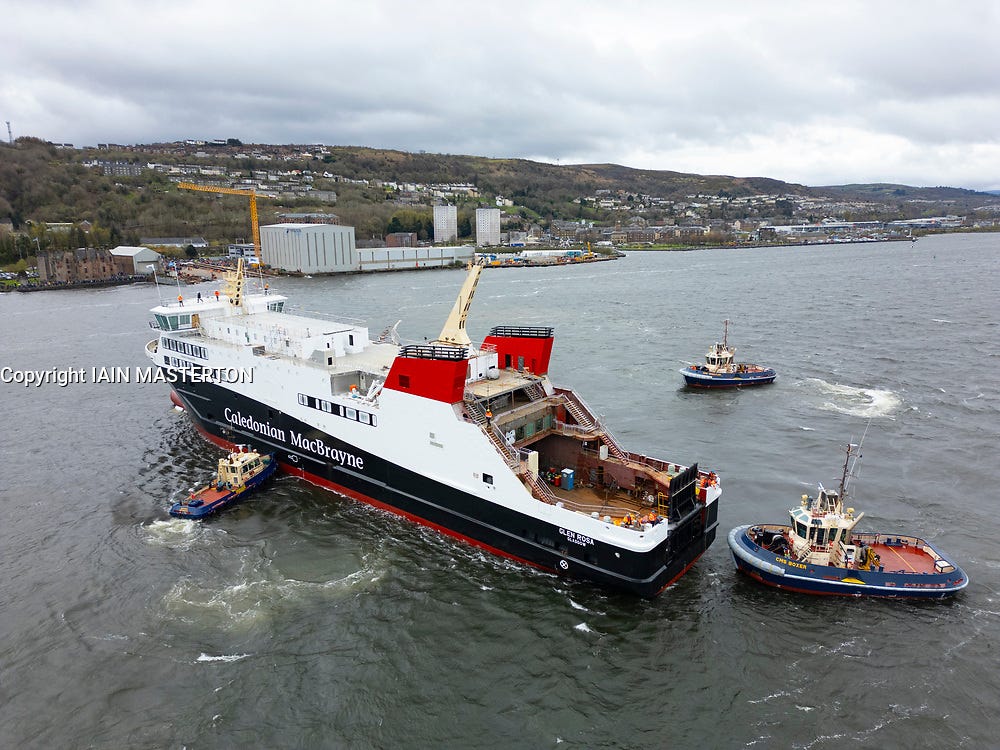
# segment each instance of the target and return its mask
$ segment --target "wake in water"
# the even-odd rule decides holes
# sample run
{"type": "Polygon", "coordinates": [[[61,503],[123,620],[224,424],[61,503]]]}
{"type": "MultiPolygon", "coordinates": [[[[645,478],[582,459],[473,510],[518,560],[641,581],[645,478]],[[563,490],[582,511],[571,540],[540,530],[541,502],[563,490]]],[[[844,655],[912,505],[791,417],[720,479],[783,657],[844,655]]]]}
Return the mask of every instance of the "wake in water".
{"type": "Polygon", "coordinates": [[[189,549],[203,534],[203,527],[194,520],[186,519],[171,518],[167,520],[156,520],[142,527],[147,543],[157,545],[170,547],[185,550],[189,549]]]}
{"type": "Polygon", "coordinates": [[[219,581],[213,578],[194,578],[187,576],[178,580],[164,597],[164,608],[171,618],[204,624],[213,621],[222,626],[241,624],[249,625],[268,618],[276,611],[287,605],[312,599],[348,594],[377,582],[382,577],[378,571],[368,566],[337,579],[319,582],[296,580],[276,574],[269,560],[259,558],[256,552],[243,550],[244,559],[236,582],[219,581]]]}
{"type": "Polygon", "coordinates": [[[241,654],[227,655],[211,656],[202,652],[196,660],[198,662],[233,662],[241,660],[251,655],[249,654],[241,654]]]}
{"type": "Polygon", "coordinates": [[[869,388],[860,388],[839,384],[832,384],[817,378],[810,378],[805,381],[811,386],[815,387],[819,395],[830,399],[820,404],[820,408],[862,418],[889,417],[902,405],[902,399],[892,391],[869,388]]]}

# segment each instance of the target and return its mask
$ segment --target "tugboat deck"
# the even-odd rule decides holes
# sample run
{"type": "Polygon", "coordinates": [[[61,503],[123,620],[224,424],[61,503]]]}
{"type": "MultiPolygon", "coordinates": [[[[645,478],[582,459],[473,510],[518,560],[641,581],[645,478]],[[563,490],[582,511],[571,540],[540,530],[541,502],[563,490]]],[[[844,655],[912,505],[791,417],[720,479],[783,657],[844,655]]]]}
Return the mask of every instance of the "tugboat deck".
{"type": "Polygon", "coordinates": [[[903,539],[904,544],[886,544],[882,542],[870,544],[873,550],[880,558],[881,565],[886,572],[899,572],[921,574],[929,574],[939,572],[935,567],[935,559],[919,546],[908,543],[908,539],[903,539]]]}

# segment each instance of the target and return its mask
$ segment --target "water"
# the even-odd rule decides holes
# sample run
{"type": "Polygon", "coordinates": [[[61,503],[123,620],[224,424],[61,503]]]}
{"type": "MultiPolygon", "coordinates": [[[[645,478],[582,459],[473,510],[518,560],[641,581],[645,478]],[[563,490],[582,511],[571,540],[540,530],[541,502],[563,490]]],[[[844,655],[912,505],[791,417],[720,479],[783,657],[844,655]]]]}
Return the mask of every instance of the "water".
{"type": "MultiPolygon", "coordinates": [[[[53,748],[270,747],[396,748],[847,747],[987,747],[996,745],[996,645],[1000,636],[995,500],[998,483],[1000,235],[950,235],[906,243],[636,254],[610,265],[484,271],[468,326],[477,339],[493,324],[555,324],[552,379],[575,387],[630,449],[714,468],[724,478],[721,531],[742,523],[780,520],[801,494],[838,478],[844,444],[871,424],[855,494],[864,529],[921,533],[962,562],[973,583],[953,601],[924,603],[812,598],[767,590],[736,574],[722,535],[689,574],[656,601],[634,599],[501,561],[399,519],[285,477],[232,511],[203,524],[167,519],[168,503],[212,474],[219,452],[191,431],[160,384],[0,386],[5,424],[0,434],[4,471],[0,494],[0,746],[53,748]],[[776,385],[742,392],[693,392],[682,388],[678,367],[701,358],[728,316],[739,358],[775,366],[776,385]]],[[[126,288],[0,296],[0,367],[143,367],[153,288],[126,288]]],[[[305,308],[365,317],[374,333],[401,318],[404,338],[436,337],[462,281],[461,271],[426,271],[331,279],[283,280],[275,286],[305,308]]]]}

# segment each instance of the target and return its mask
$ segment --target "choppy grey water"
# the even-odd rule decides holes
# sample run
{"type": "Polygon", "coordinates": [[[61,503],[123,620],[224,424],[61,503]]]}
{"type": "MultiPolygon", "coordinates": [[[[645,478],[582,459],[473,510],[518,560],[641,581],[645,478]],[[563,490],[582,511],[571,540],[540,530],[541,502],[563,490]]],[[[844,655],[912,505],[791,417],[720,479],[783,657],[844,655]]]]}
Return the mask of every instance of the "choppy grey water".
{"type": "MultiPolygon", "coordinates": [[[[636,600],[495,559],[427,530],[287,477],[214,521],[198,524],[167,519],[168,503],[211,474],[219,452],[191,431],[184,416],[171,410],[165,385],[0,386],[3,407],[0,535],[0,746],[49,748],[272,747],[391,748],[860,747],[995,747],[1000,730],[995,703],[1000,690],[997,517],[1000,429],[1000,235],[950,235],[904,243],[636,254],[610,264],[484,272],[468,326],[475,340],[495,323],[554,324],[553,380],[576,388],[630,449],[714,468],[724,478],[720,538],[686,577],[655,601],[636,600]],[[867,530],[920,532],[961,561],[973,582],[955,601],[924,603],[812,598],[764,589],[735,573],[723,532],[740,523],[781,520],[803,492],[837,479],[845,442],[859,437],[871,419],[861,474],[853,490],[867,530]],[[775,386],[738,392],[697,393],[684,389],[677,368],[701,358],[728,316],[739,358],[768,363],[780,372],[775,386]]],[[[144,287],[0,296],[0,366],[24,369],[145,366],[146,321],[157,292],[144,287]]],[[[281,281],[276,286],[304,308],[366,318],[373,333],[401,318],[404,338],[437,335],[463,277],[457,270],[281,281]]]]}

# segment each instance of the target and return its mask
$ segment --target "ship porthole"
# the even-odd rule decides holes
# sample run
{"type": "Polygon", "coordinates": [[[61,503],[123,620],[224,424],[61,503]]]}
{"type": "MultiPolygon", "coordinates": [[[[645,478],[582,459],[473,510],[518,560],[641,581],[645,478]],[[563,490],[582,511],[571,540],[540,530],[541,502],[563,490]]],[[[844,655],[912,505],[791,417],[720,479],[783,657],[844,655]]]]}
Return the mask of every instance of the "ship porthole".
{"type": "Polygon", "coordinates": [[[569,563],[565,559],[561,559],[558,564],[561,570],[566,571],[569,567],[569,563]]]}

